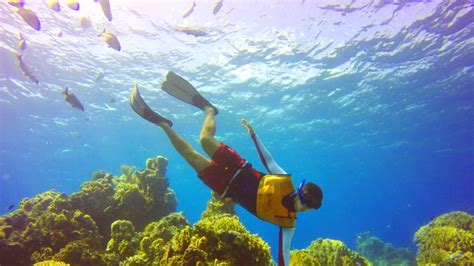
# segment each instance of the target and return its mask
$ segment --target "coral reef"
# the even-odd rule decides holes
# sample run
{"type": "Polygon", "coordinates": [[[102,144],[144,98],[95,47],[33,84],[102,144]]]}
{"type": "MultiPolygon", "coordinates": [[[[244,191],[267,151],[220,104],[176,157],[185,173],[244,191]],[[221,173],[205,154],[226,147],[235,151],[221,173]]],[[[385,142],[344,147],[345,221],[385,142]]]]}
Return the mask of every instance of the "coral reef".
{"type": "Polygon", "coordinates": [[[359,234],[356,239],[357,245],[357,252],[366,258],[375,266],[395,265],[408,266],[416,265],[415,255],[407,248],[396,248],[392,245],[388,243],[384,243],[383,241],[376,237],[371,235],[369,232],[364,232],[366,233],[359,234]]]}
{"type": "Polygon", "coordinates": [[[168,188],[168,180],[163,176],[166,170],[167,161],[164,157],[159,157],[147,160],[147,169],[137,172],[132,167],[122,166],[122,176],[115,177],[108,173],[100,171],[94,173],[91,181],[84,183],[80,191],[70,196],[52,190],[38,195],[31,199],[25,199],[20,203],[20,208],[7,215],[0,217],[0,265],[30,265],[36,262],[51,260],[61,261],[75,265],[107,265],[123,259],[134,254],[139,243],[140,236],[135,237],[134,226],[139,230],[143,229],[147,224],[175,211],[176,201],[173,191],[168,188]],[[111,234],[111,227],[113,234],[108,247],[110,252],[105,252],[104,247],[111,234]],[[126,230],[132,233],[126,234],[126,230]]]}
{"type": "Polygon", "coordinates": [[[174,193],[168,186],[168,179],[163,176],[166,173],[167,161],[164,157],[159,156],[152,159],[148,159],[146,163],[146,168],[142,171],[137,171],[133,168],[128,166],[121,166],[122,174],[120,177],[113,177],[112,175],[102,171],[98,171],[93,174],[92,180],[83,184],[80,191],[71,195],[71,203],[73,207],[91,215],[96,222],[99,228],[99,232],[107,239],[110,235],[110,226],[113,221],[120,220],[127,220],[132,222],[136,229],[140,231],[149,223],[157,220],[175,211],[177,203],[174,193]]]}
{"type": "Polygon", "coordinates": [[[418,265],[474,265],[474,216],[468,214],[464,212],[451,212],[437,217],[428,224],[422,227],[415,233],[414,240],[419,249],[416,258],[418,265]]]}
{"type": "Polygon", "coordinates": [[[365,258],[346,247],[344,243],[338,240],[326,239],[317,239],[310,244],[306,249],[300,250],[292,250],[290,253],[290,266],[309,265],[319,266],[332,265],[341,265],[345,266],[360,265],[371,265],[371,263],[365,258]]]}
{"type": "Polygon", "coordinates": [[[154,265],[159,264],[160,261],[165,252],[166,245],[173,237],[175,235],[188,225],[189,227],[189,223],[185,218],[182,212],[177,213],[173,213],[159,220],[159,221],[148,224],[143,232],[139,245],[137,245],[138,252],[134,255],[127,258],[125,263],[128,265],[154,265]]]}
{"type": "Polygon", "coordinates": [[[69,266],[71,265],[60,261],[55,261],[49,260],[51,261],[45,261],[36,263],[32,266],[69,266]]]}
{"type": "Polygon", "coordinates": [[[272,262],[270,247],[261,238],[256,235],[251,235],[241,223],[237,215],[229,214],[234,212],[232,203],[227,200],[222,200],[214,195],[208,203],[208,209],[203,213],[203,218],[192,227],[186,226],[177,234],[171,239],[159,264],[164,265],[206,265],[211,264],[234,265],[270,265],[272,262]]]}
{"type": "Polygon", "coordinates": [[[85,249],[99,249],[102,239],[98,232],[97,226],[90,216],[78,210],[71,209],[69,200],[66,194],[53,191],[48,191],[30,199],[24,199],[21,203],[21,208],[6,216],[0,217],[0,234],[2,242],[9,244],[16,243],[21,247],[22,256],[21,257],[14,253],[6,254],[6,258],[2,256],[2,260],[17,257],[22,258],[22,263],[29,264],[32,262],[44,261],[52,258],[53,254],[60,252],[68,244],[80,241],[85,249]]]}
{"type": "Polygon", "coordinates": [[[235,208],[236,203],[234,202],[229,198],[223,199],[216,193],[212,191],[211,194],[211,198],[208,202],[206,210],[202,213],[201,218],[201,219],[210,218],[215,215],[222,214],[226,214],[235,215],[234,206],[235,208]]]}
{"type": "Polygon", "coordinates": [[[126,260],[126,265],[206,265],[210,264],[229,265],[270,265],[272,260],[269,246],[262,239],[255,235],[251,235],[240,222],[238,217],[234,215],[233,203],[228,200],[223,200],[214,194],[208,203],[208,208],[203,213],[203,218],[191,227],[182,213],[171,214],[157,222],[149,224],[144,230],[139,252],[126,260]]]}
{"type": "MultiPolygon", "coordinates": [[[[213,192],[200,221],[191,226],[182,212],[175,212],[177,202],[165,176],[167,161],[162,156],[147,160],[146,169],[139,171],[125,165],[121,167],[122,173],[119,177],[103,171],[95,172],[90,181],[83,183],[80,191],[70,196],[53,190],[22,200],[19,209],[0,217],[0,265],[99,265],[274,265],[269,246],[259,236],[250,234],[237,217],[234,210],[235,203],[228,199],[223,199],[213,192]]],[[[417,265],[474,265],[474,217],[464,212],[453,212],[438,217],[417,231],[414,240],[419,248],[416,258],[417,265]]],[[[414,265],[413,255],[406,249],[398,249],[365,232],[357,237],[358,253],[350,250],[341,241],[328,239],[316,239],[305,249],[291,251],[290,265],[373,265],[414,265]]]]}

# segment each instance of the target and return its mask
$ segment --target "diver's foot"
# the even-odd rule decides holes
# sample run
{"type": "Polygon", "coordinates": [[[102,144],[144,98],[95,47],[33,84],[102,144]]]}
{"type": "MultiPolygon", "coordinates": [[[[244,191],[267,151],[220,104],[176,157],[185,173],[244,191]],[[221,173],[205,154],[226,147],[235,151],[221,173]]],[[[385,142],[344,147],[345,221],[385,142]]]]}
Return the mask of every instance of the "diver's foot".
{"type": "Polygon", "coordinates": [[[182,101],[195,106],[203,110],[207,106],[211,106],[215,110],[215,114],[218,114],[218,109],[214,106],[206,99],[200,94],[192,84],[182,77],[171,71],[167,71],[166,78],[161,87],[164,91],[182,101]]]}
{"type": "Polygon", "coordinates": [[[157,125],[160,125],[160,123],[165,123],[169,125],[170,127],[172,126],[172,122],[152,110],[151,109],[145,102],[142,98],[139,92],[138,87],[139,86],[135,85],[130,95],[130,104],[133,110],[139,115],[148,121],[157,125]]]}
{"type": "Polygon", "coordinates": [[[141,116],[150,122],[151,122],[157,125],[162,126],[159,124],[164,123],[168,125],[168,126],[172,127],[172,122],[155,112],[148,108],[146,108],[142,107],[142,114],[141,116]]]}
{"type": "Polygon", "coordinates": [[[199,94],[197,94],[193,96],[192,101],[193,105],[203,110],[204,111],[206,111],[206,108],[210,107],[211,108],[214,110],[214,115],[217,115],[218,113],[218,109],[214,106],[206,99],[201,95],[199,94]]]}

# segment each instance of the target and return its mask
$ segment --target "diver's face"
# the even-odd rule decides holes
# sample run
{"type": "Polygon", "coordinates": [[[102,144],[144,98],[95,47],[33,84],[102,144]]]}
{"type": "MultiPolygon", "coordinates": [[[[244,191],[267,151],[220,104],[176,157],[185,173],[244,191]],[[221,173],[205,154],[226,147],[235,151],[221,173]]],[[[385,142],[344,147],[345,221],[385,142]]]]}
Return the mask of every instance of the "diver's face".
{"type": "Polygon", "coordinates": [[[309,208],[302,204],[298,197],[295,197],[295,210],[298,212],[302,212],[310,210],[309,208]]]}

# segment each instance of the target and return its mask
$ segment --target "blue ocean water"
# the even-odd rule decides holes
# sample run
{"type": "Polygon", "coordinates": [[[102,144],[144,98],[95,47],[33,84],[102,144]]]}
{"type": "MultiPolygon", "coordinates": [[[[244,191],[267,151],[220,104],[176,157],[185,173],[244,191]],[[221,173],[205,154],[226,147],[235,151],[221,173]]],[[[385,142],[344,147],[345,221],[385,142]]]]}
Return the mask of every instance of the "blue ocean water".
{"type": "MultiPolygon", "coordinates": [[[[264,170],[253,145],[239,121],[244,118],[250,121],[279,164],[299,183],[303,179],[318,183],[324,191],[322,209],[299,214],[292,249],[302,249],[318,238],[338,239],[355,249],[355,235],[367,231],[398,247],[414,247],[413,236],[418,228],[440,214],[457,210],[474,214],[474,111],[474,31],[473,1],[224,1],[222,9],[215,15],[211,14],[215,1],[199,1],[189,17],[181,18],[193,1],[111,1],[113,20],[108,23],[96,2],[80,0],[81,10],[74,11],[64,6],[60,12],[51,11],[43,1],[27,1],[26,7],[35,11],[41,22],[42,30],[36,31],[27,25],[5,1],[0,3],[0,214],[6,214],[10,205],[49,189],[72,193],[99,168],[118,175],[123,164],[143,169],[147,158],[161,155],[169,159],[167,176],[178,200],[178,210],[183,211],[191,223],[197,222],[211,193],[173,148],[162,131],[134,114],[128,103],[129,92],[136,82],[140,87],[142,95],[152,108],[173,121],[175,129],[200,151],[198,136],[203,117],[202,112],[177,100],[159,89],[167,70],[171,70],[185,77],[219,108],[217,137],[234,148],[260,170],[264,170]],[[13,54],[19,51],[17,32],[22,33],[28,44],[22,58],[41,83],[37,86],[22,73],[13,54]],[[116,34],[123,46],[120,52],[110,49],[98,35],[104,28],[116,34]],[[84,104],[85,112],[71,108],[60,93],[65,86],[69,87],[84,104]],[[177,27],[200,28],[207,35],[195,36],[177,31],[177,27]],[[78,21],[84,16],[92,20],[92,27],[83,29],[78,21]],[[104,73],[104,78],[96,82],[97,73],[104,73]]],[[[253,233],[258,234],[271,245],[274,258],[277,250],[277,228],[258,219],[238,208],[243,224],[253,233]]]]}

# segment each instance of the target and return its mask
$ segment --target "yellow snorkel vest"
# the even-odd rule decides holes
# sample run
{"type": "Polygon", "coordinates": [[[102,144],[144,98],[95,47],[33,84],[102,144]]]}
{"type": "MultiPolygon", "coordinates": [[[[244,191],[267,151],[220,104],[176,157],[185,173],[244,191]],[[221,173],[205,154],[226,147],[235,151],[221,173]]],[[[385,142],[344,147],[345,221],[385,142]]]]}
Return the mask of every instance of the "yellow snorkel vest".
{"type": "Polygon", "coordinates": [[[282,201],[284,197],[295,191],[290,175],[278,175],[268,174],[263,176],[259,183],[259,187],[257,192],[256,207],[256,214],[259,218],[274,224],[284,227],[294,227],[295,225],[296,213],[290,211],[282,205],[282,201]]]}

